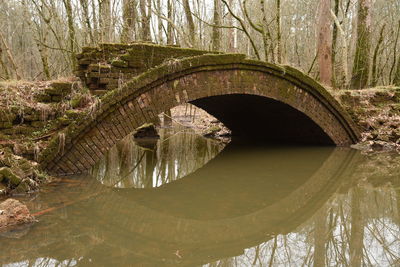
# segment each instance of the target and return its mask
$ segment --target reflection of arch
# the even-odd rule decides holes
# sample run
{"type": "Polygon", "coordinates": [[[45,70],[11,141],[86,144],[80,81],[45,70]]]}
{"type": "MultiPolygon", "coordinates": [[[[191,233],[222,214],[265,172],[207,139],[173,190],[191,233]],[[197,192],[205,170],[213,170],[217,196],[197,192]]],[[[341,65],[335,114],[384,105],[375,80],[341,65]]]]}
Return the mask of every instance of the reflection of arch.
{"type": "MultiPolygon", "coordinates": [[[[64,257],[89,258],[103,264],[107,260],[114,263],[128,259],[126,263],[133,264],[132,259],[162,265],[167,263],[176,264],[177,257],[173,254],[179,249],[184,257],[178,259],[179,263],[190,265],[210,262],[220,258],[240,254],[243,249],[257,245],[270,239],[273,235],[288,233],[304,222],[316,212],[338,188],[343,178],[350,176],[357,159],[356,152],[346,149],[335,149],[324,162],[320,165],[318,170],[286,196],[272,204],[246,214],[239,216],[210,220],[190,219],[167,214],[133,201],[120,190],[108,190],[94,198],[79,204],[79,209],[69,209],[68,220],[61,221],[49,230],[57,232],[63,237],[55,241],[46,240],[48,246],[61,246],[64,257]],[[93,252],[87,245],[88,239],[75,234],[80,233],[95,233],[100,242],[96,249],[107,250],[102,257],[99,252],[93,252]],[[75,230],[75,221],[86,221],[83,229],[75,230]],[[120,255],[114,255],[110,252],[122,251],[120,255]]],[[[26,243],[32,253],[27,253],[30,258],[38,258],[47,255],[48,251],[44,242],[40,242],[39,246],[26,243]]],[[[86,195],[88,190],[104,190],[104,186],[91,184],[83,189],[86,195]]],[[[15,241],[1,243],[12,249],[18,247],[23,248],[15,241]]],[[[42,235],[44,230],[39,227],[32,229],[33,234],[42,235]]],[[[8,257],[9,253],[4,253],[0,258],[0,264],[8,257]]],[[[30,236],[29,240],[36,242],[34,237],[30,236]]],[[[131,193],[138,192],[131,189],[131,193]]],[[[93,184],[95,179],[90,178],[93,184]]],[[[208,168],[206,164],[204,171],[208,168]]]]}
{"type": "Polygon", "coordinates": [[[243,133],[251,118],[262,119],[261,125],[264,139],[275,141],[285,141],[297,138],[300,142],[313,142],[326,144],[349,145],[357,141],[359,136],[355,126],[347,114],[322,86],[309,77],[290,67],[284,67],[257,61],[247,60],[241,55],[204,55],[170,62],[155,68],[131,80],[120,90],[113,91],[104,98],[100,107],[94,115],[80,119],[68,128],[62,145],[57,137],[42,154],[41,166],[53,174],[68,174],[84,172],[96,163],[110,147],[143,123],[153,120],[160,113],[182,103],[191,102],[205,109],[218,118],[235,132],[243,133]]]}

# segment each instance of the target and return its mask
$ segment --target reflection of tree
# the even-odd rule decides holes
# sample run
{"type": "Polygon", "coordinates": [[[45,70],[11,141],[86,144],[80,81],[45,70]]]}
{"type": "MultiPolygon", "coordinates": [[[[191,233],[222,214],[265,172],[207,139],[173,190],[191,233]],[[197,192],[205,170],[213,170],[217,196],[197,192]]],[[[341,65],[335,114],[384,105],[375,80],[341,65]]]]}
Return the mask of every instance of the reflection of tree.
{"type": "Polygon", "coordinates": [[[361,209],[361,191],[359,187],[355,186],[352,191],[351,196],[351,222],[350,245],[350,265],[355,267],[357,266],[361,266],[362,262],[363,249],[364,229],[363,215],[361,209]]]}
{"type": "Polygon", "coordinates": [[[327,228],[326,217],[327,213],[326,212],[325,207],[322,209],[316,214],[315,219],[314,240],[314,266],[318,267],[321,266],[325,266],[326,243],[327,228]]]}
{"type": "Polygon", "coordinates": [[[126,137],[110,150],[105,156],[92,170],[93,175],[105,185],[123,188],[147,188],[161,185],[183,177],[199,168],[219,153],[224,146],[219,142],[196,135],[188,131],[184,131],[172,133],[164,129],[160,129],[160,138],[154,148],[144,148],[137,145],[131,136],[126,137]]]}
{"type": "MultiPolygon", "coordinates": [[[[352,185],[358,183],[348,183],[349,188],[336,193],[315,215],[293,232],[279,236],[255,247],[246,249],[242,255],[233,257],[231,266],[249,266],[369,266],[399,266],[400,262],[400,211],[400,195],[397,183],[393,183],[393,178],[384,175],[375,177],[375,181],[379,177],[380,182],[377,187],[367,183],[352,185]],[[388,178],[392,179],[389,184],[384,180],[388,178]]],[[[353,178],[357,181],[364,177],[357,173],[353,178]]],[[[219,261],[207,266],[218,266],[219,261]]]]}

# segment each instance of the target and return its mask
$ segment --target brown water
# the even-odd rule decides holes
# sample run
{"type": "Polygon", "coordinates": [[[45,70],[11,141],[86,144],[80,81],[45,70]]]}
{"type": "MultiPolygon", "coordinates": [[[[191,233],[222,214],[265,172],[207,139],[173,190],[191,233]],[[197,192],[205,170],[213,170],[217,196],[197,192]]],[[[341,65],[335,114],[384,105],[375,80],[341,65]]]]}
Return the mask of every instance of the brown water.
{"type": "Polygon", "coordinates": [[[400,158],[395,155],[386,154],[370,159],[351,149],[324,147],[294,147],[262,146],[243,141],[233,141],[227,145],[186,131],[171,133],[162,130],[160,140],[137,143],[130,137],[123,140],[109,152],[87,176],[69,177],[46,187],[42,192],[29,198],[22,199],[34,213],[39,211],[38,224],[0,236],[0,263],[4,266],[237,266],[393,266],[400,265],[400,231],[399,227],[400,179],[395,164],[400,158]],[[394,168],[389,170],[385,164],[394,168]]]}

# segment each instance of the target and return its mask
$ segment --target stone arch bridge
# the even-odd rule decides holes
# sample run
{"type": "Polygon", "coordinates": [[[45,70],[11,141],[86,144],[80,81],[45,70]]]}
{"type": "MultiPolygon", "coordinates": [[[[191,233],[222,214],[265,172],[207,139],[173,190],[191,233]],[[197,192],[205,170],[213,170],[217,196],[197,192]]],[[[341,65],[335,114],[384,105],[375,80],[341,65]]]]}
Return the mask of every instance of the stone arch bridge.
{"type": "Polygon", "coordinates": [[[357,142],[360,134],[349,116],[323,86],[305,74],[291,67],[246,59],[244,55],[236,54],[224,54],[172,47],[164,47],[146,44],[118,45],[109,44],[94,48],[86,48],[79,57],[79,68],[77,73],[94,93],[105,93],[94,111],[82,115],[61,134],[54,138],[47,149],[40,156],[41,167],[54,175],[75,174],[85,172],[89,169],[119,140],[131,133],[138,127],[147,122],[154,121],[160,113],[184,103],[192,103],[213,115],[231,129],[234,135],[253,137],[257,136],[266,141],[280,143],[290,142],[329,145],[347,146],[357,142]]]}

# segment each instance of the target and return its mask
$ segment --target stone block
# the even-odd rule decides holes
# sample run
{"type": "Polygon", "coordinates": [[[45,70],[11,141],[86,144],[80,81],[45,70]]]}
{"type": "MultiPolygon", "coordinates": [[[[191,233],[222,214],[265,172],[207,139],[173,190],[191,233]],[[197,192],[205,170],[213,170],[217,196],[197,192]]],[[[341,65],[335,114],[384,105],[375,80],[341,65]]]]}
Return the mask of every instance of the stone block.
{"type": "Polygon", "coordinates": [[[122,68],[127,68],[128,66],[128,62],[127,62],[123,60],[118,59],[114,59],[111,63],[112,66],[122,68]]]}
{"type": "Polygon", "coordinates": [[[17,117],[17,115],[12,112],[14,111],[3,110],[5,111],[0,111],[0,122],[10,122],[14,121],[17,117]]]}
{"type": "Polygon", "coordinates": [[[52,102],[61,102],[63,99],[63,97],[61,96],[52,96],[51,99],[52,102]]]}
{"type": "Polygon", "coordinates": [[[38,94],[40,95],[36,95],[35,97],[38,102],[47,103],[51,102],[51,96],[47,94],[38,94]]]}
{"type": "Polygon", "coordinates": [[[47,123],[46,121],[32,121],[31,124],[32,127],[39,128],[43,128],[47,123]]]}
{"type": "Polygon", "coordinates": [[[0,122],[0,129],[8,129],[13,127],[13,126],[12,122],[0,122]]]}

